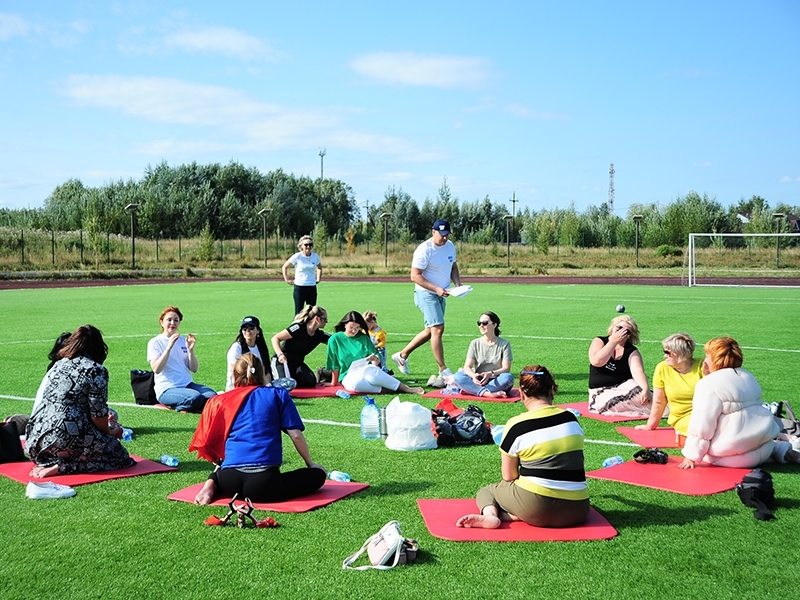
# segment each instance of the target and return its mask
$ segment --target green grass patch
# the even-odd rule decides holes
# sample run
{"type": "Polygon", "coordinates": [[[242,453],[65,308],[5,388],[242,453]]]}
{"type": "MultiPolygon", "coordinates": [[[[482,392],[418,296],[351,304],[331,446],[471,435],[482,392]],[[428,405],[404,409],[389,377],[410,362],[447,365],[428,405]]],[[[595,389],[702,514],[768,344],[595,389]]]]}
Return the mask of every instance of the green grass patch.
{"type": "MultiPolygon", "coordinates": [[[[179,305],[185,316],[181,331],[196,333],[200,369],[195,380],[222,389],[225,379],[225,355],[244,315],[255,314],[268,336],[289,324],[292,312],[291,287],[273,282],[205,282],[0,292],[4,320],[1,344],[0,415],[28,411],[46,365],[46,354],[57,334],[88,322],[101,328],[109,345],[110,401],[119,411],[122,423],[136,432],[129,451],[152,460],[167,452],[181,459],[180,471],[79,487],[76,498],[56,501],[28,501],[22,485],[0,477],[0,509],[5,517],[0,584],[3,598],[348,598],[492,597],[615,598],[763,598],[778,594],[776,586],[793,566],[787,533],[800,527],[800,472],[792,466],[772,466],[779,503],[776,522],[757,522],[732,492],[697,498],[590,479],[591,501],[620,532],[616,539],[600,542],[527,544],[453,543],[429,536],[415,504],[417,498],[471,497],[480,486],[499,479],[499,458],[496,446],[399,453],[360,438],[357,428],[308,422],[306,431],[314,460],[371,484],[368,491],[306,514],[272,514],[282,526],[268,531],[205,527],[204,518],[225,512],[166,500],[167,494],[205,479],[210,467],[186,451],[199,417],[132,406],[128,370],[146,367],[146,340],[158,333],[158,314],[168,304],[179,305]],[[421,540],[419,564],[383,573],[342,572],[341,561],[389,519],[400,519],[405,534],[421,540]]],[[[766,401],[797,398],[795,377],[800,353],[795,326],[800,316],[800,291],[785,289],[478,284],[469,296],[448,301],[445,349],[449,367],[461,367],[469,341],[478,335],[475,322],[481,311],[492,310],[502,317],[501,334],[512,342],[515,372],[535,361],[550,366],[560,386],[557,402],[580,401],[586,397],[589,342],[605,331],[618,303],[624,304],[643,332],[640,346],[649,375],[661,357],[661,339],[677,331],[688,331],[700,344],[717,335],[733,335],[744,348],[745,364],[760,380],[766,401]]],[[[318,296],[330,315],[329,329],[345,311],[375,309],[388,336],[388,354],[399,350],[422,326],[409,283],[322,283],[318,296]]],[[[627,441],[609,424],[584,419],[587,471],[614,453],[630,458],[636,448],[597,443],[627,441]]],[[[303,419],[357,424],[361,401],[332,398],[296,401],[303,419]]],[[[412,375],[403,380],[424,382],[436,367],[427,346],[411,355],[412,375]]],[[[481,403],[490,421],[503,422],[521,409],[517,404],[481,403]]],[[[300,465],[299,459],[289,443],[284,446],[288,469],[300,465]]],[[[311,367],[324,364],[323,348],[309,358],[311,367]]],[[[413,398],[431,408],[436,401],[413,398]]]]}

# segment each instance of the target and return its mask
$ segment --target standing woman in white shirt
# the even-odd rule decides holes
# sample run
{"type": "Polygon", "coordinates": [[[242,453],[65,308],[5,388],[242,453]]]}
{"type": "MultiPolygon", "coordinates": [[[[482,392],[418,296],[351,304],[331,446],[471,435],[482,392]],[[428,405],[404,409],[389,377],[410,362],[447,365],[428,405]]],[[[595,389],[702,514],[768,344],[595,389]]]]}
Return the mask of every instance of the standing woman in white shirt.
{"type": "Polygon", "coordinates": [[[317,284],[321,281],[322,269],[320,257],[313,250],[314,243],[311,236],[305,235],[299,239],[298,247],[300,251],[291,256],[282,267],[283,278],[287,284],[295,286],[293,294],[295,315],[299,314],[305,305],[313,306],[317,305],[317,284]],[[289,278],[288,272],[290,265],[295,267],[295,276],[293,280],[289,278]]]}
{"type": "MultiPolygon", "coordinates": [[[[229,349],[227,355],[227,364],[226,391],[231,391],[234,387],[234,367],[239,357],[248,352],[258,357],[264,363],[268,363],[269,359],[269,349],[260,326],[260,322],[258,318],[254,316],[247,316],[242,319],[239,333],[236,339],[229,349]]],[[[271,374],[267,374],[267,383],[271,382],[271,374]]]]}
{"type": "Polygon", "coordinates": [[[207,399],[217,394],[209,387],[193,382],[192,375],[200,366],[194,351],[196,340],[194,335],[190,333],[184,338],[178,331],[183,315],[177,307],[169,306],[162,311],[159,321],[163,332],[148,342],[147,359],[154,373],[155,392],[158,402],[177,411],[201,413],[207,399]]]}

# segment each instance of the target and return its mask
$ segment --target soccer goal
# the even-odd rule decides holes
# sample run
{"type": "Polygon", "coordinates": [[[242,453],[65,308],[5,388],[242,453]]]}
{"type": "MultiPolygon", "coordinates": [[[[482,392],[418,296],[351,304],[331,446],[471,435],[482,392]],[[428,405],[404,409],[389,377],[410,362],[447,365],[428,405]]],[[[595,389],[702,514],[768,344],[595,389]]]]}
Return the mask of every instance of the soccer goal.
{"type": "Polygon", "coordinates": [[[684,263],[684,273],[689,276],[681,279],[689,286],[767,286],[800,287],[800,233],[690,233],[689,244],[684,263]]]}

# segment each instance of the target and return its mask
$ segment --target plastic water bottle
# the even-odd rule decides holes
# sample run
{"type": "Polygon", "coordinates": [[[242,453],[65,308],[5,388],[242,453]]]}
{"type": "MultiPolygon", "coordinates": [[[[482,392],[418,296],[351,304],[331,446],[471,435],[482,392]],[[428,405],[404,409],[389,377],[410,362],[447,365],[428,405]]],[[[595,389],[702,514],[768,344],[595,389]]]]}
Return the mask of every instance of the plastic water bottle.
{"type": "Polygon", "coordinates": [[[621,464],[625,461],[621,456],[614,456],[606,459],[602,462],[602,467],[605,468],[621,464]]]}
{"type": "Polygon", "coordinates": [[[338,471],[331,471],[329,474],[329,479],[333,481],[344,482],[350,482],[351,478],[349,474],[344,472],[338,471]]]}
{"type": "Polygon", "coordinates": [[[131,441],[133,437],[133,433],[134,433],[132,429],[124,428],[122,428],[122,438],[121,436],[122,441],[131,441]]]}
{"type": "Polygon", "coordinates": [[[335,391],[336,396],[342,399],[347,399],[351,398],[351,396],[346,390],[342,389],[335,391]]]}
{"type": "Polygon", "coordinates": [[[442,389],[440,393],[443,395],[457,395],[461,392],[460,388],[454,385],[449,385],[442,389]]]}
{"type": "Polygon", "coordinates": [[[362,438],[367,439],[378,439],[381,437],[380,432],[380,410],[372,397],[364,396],[365,404],[361,411],[360,420],[360,430],[362,438]]]}
{"type": "Polygon", "coordinates": [[[179,462],[178,458],[174,456],[168,455],[162,455],[159,460],[163,464],[167,466],[174,467],[178,466],[179,462]]]}
{"type": "Polygon", "coordinates": [[[503,430],[504,432],[504,426],[500,425],[494,425],[491,429],[491,434],[495,444],[499,446],[502,440],[503,430]]]}

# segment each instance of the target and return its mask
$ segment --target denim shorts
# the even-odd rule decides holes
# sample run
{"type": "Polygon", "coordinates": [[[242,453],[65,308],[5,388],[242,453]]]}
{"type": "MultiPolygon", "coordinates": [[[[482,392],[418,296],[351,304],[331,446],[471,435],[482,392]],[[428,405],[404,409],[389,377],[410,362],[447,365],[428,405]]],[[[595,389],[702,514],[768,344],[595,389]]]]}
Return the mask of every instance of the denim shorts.
{"type": "Polygon", "coordinates": [[[445,297],[439,296],[435,293],[425,290],[415,290],[414,295],[414,300],[415,304],[421,311],[423,315],[425,328],[444,324],[444,314],[446,306],[446,302],[445,297]]]}

